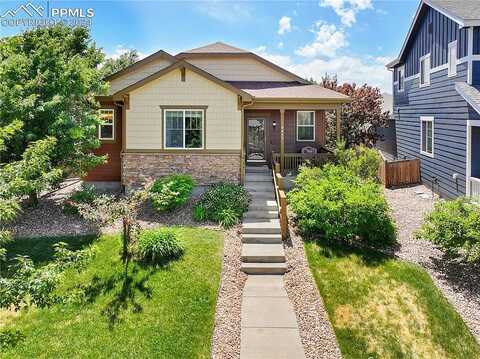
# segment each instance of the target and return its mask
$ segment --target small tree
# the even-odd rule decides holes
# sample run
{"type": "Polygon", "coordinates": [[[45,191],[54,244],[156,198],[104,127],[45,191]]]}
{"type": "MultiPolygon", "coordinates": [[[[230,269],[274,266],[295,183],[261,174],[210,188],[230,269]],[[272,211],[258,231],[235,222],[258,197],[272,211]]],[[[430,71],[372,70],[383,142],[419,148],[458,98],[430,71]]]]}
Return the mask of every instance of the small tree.
{"type": "Polygon", "coordinates": [[[137,50],[130,50],[120,55],[117,59],[110,58],[106,59],[102,65],[101,70],[102,76],[106,77],[123,69],[131,65],[139,60],[139,56],[137,50]]]}
{"type": "Polygon", "coordinates": [[[122,251],[121,256],[122,260],[125,264],[125,270],[127,270],[128,263],[131,257],[131,246],[140,227],[137,217],[142,203],[148,198],[149,194],[148,189],[144,189],[132,193],[122,198],[117,198],[113,196],[105,195],[96,198],[91,204],[83,203],[77,205],[80,215],[90,222],[100,226],[110,225],[114,223],[118,220],[122,221],[123,234],[122,235],[122,251]]]}
{"type": "MultiPolygon", "coordinates": [[[[389,111],[383,112],[382,109],[383,98],[379,88],[366,85],[361,86],[346,83],[342,85],[338,84],[337,76],[333,77],[326,75],[322,78],[321,85],[325,87],[349,96],[353,101],[342,106],[341,133],[347,147],[363,144],[371,148],[378,140],[380,136],[377,132],[377,128],[385,127],[389,116],[389,111]]],[[[327,116],[327,143],[331,148],[335,147],[336,140],[335,125],[336,118],[332,113],[327,116]]]]}
{"type": "Polygon", "coordinates": [[[56,148],[57,141],[54,137],[47,137],[46,139],[40,140],[30,144],[23,154],[21,160],[6,164],[2,169],[0,173],[0,183],[7,193],[20,197],[28,195],[32,204],[36,205],[38,201],[38,195],[44,190],[59,182],[62,178],[62,170],[53,166],[51,157],[56,148]]]}

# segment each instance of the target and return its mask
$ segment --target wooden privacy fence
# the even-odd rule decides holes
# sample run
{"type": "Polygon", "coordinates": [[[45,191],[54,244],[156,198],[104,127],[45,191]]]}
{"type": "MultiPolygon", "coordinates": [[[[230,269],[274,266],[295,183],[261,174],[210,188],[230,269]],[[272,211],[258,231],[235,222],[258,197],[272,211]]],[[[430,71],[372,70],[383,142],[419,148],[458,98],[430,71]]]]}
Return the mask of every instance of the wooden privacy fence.
{"type": "MultiPolygon", "coordinates": [[[[297,170],[303,164],[307,162],[314,166],[321,166],[326,163],[331,161],[334,159],[334,155],[331,153],[303,154],[305,153],[284,153],[284,164],[280,167],[284,170],[297,170]]],[[[281,164],[281,157],[280,153],[272,152],[272,162],[281,164]]]]}
{"type": "Polygon", "coordinates": [[[287,206],[286,195],[284,189],[284,179],[280,172],[280,164],[277,162],[273,162],[272,170],[273,174],[276,200],[278,207],[282,239],[286,239],[288,235],[288,229],[287,206]]]}
{"type": "Polygon", "coordinates": [[[413,159],[389,161],[380,153],[382,158],[379,170],[379,176],[381,181],[387,188],[391,187],[415,184],[420,182],[420,159],[413,159]]]}

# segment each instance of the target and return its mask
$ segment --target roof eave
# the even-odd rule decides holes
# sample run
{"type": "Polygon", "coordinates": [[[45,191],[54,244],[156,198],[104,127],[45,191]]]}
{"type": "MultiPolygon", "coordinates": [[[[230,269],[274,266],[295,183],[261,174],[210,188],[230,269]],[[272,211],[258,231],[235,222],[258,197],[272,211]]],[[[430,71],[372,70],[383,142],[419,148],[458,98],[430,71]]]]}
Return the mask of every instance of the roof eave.
{"type": "Polygon", "coordinates": [[[117,98],[137,89],[152,81],[153,81],[174,70],[182,67],[187,68],[196,73],[208,79],[233,92],[242,97],[242,99],[251,100],[253,96],[244,91],[239,89],[228,83],[203,70],[184,60],[178,60],[167,67],[162,69],[147,77],[140,80],[129,86],[118,91],[112,95],[113,98],[117,98]]]}
{"type": "Polygon", "coordinates": [[[162,57],[174,63],[178,60],[173,56],[163,50],[160,50],[130,65],[125,68],[110,75],[105,77],[103,80],[106,81],[110,81],[122,76],[157,59],[162,57]]]}

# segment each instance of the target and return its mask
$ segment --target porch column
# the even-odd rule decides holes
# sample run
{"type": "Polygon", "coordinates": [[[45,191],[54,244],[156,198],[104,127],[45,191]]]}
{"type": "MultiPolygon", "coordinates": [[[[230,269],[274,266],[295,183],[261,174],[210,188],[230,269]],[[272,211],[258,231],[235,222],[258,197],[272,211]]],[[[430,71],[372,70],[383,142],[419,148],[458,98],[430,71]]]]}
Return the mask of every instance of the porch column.
{"type": "Polygon", "coordinates": [[[341,105],[336,107],[336,128],[337,140],[338,142],[341,138],[341,105]]]}
{"type": "Polygon", "coordinates": [[[283,173],[284,166],[284,162],[285,148],[284,140],[285,128],[284,130],[285,124],[285,109],[280,109],[280,129],[281,133],[280,144],[280,168],[283,173]]]}

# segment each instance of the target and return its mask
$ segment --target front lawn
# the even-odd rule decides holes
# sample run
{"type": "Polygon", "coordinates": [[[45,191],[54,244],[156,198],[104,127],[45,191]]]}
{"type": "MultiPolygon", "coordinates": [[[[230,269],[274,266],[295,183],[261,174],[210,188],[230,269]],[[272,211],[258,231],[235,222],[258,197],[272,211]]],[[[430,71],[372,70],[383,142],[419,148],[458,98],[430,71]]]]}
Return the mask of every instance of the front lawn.
{"type": "Polygon", "coordinates": [[[349,358],[480,358],[480,348],[460,317],[435,286],[428,274],[418,266],[385,256],[376,251],[352,249],[344,245],[328,245],[311,241],[305,245],[310,267],[326,306],[327,311],[335,331],[343,356],[349,358]]]}
{"type": "MultiPolygon", "coordinates": [[[[51,358],[96,357],[115,358],[209,358],[217,294],[219,287],[223,246],[223,234],[217,231],[189,228],[174,228],[185,248],[185,254],[178,260],[170,262],[163,267],[155,267],[131,263],[126,278],[119,258],[120,244],[119,236],[103,236],[93,242],[97,249],[96,255],[88,267],[79,273],[70,268],[57,291],[64,302],[45,309],[33,308],[27,311],[21,311],[18,316],[7,316],[0,312],[0,317],[9,318],[0,322],[0,329],[17,328],[26,337],[15,346],[3,351],[2,356],[12,358],[32,358],[36,357],[51,358]]],[[[48,262],[49,247],[59,239],[21,239],[9,248],[10,254],[14,251],[20,254],[30,254],[38,265],[48,262]]],[[[80,242],[88,246],[90,238],[61,238],[69,243],[80,242]]]]}

